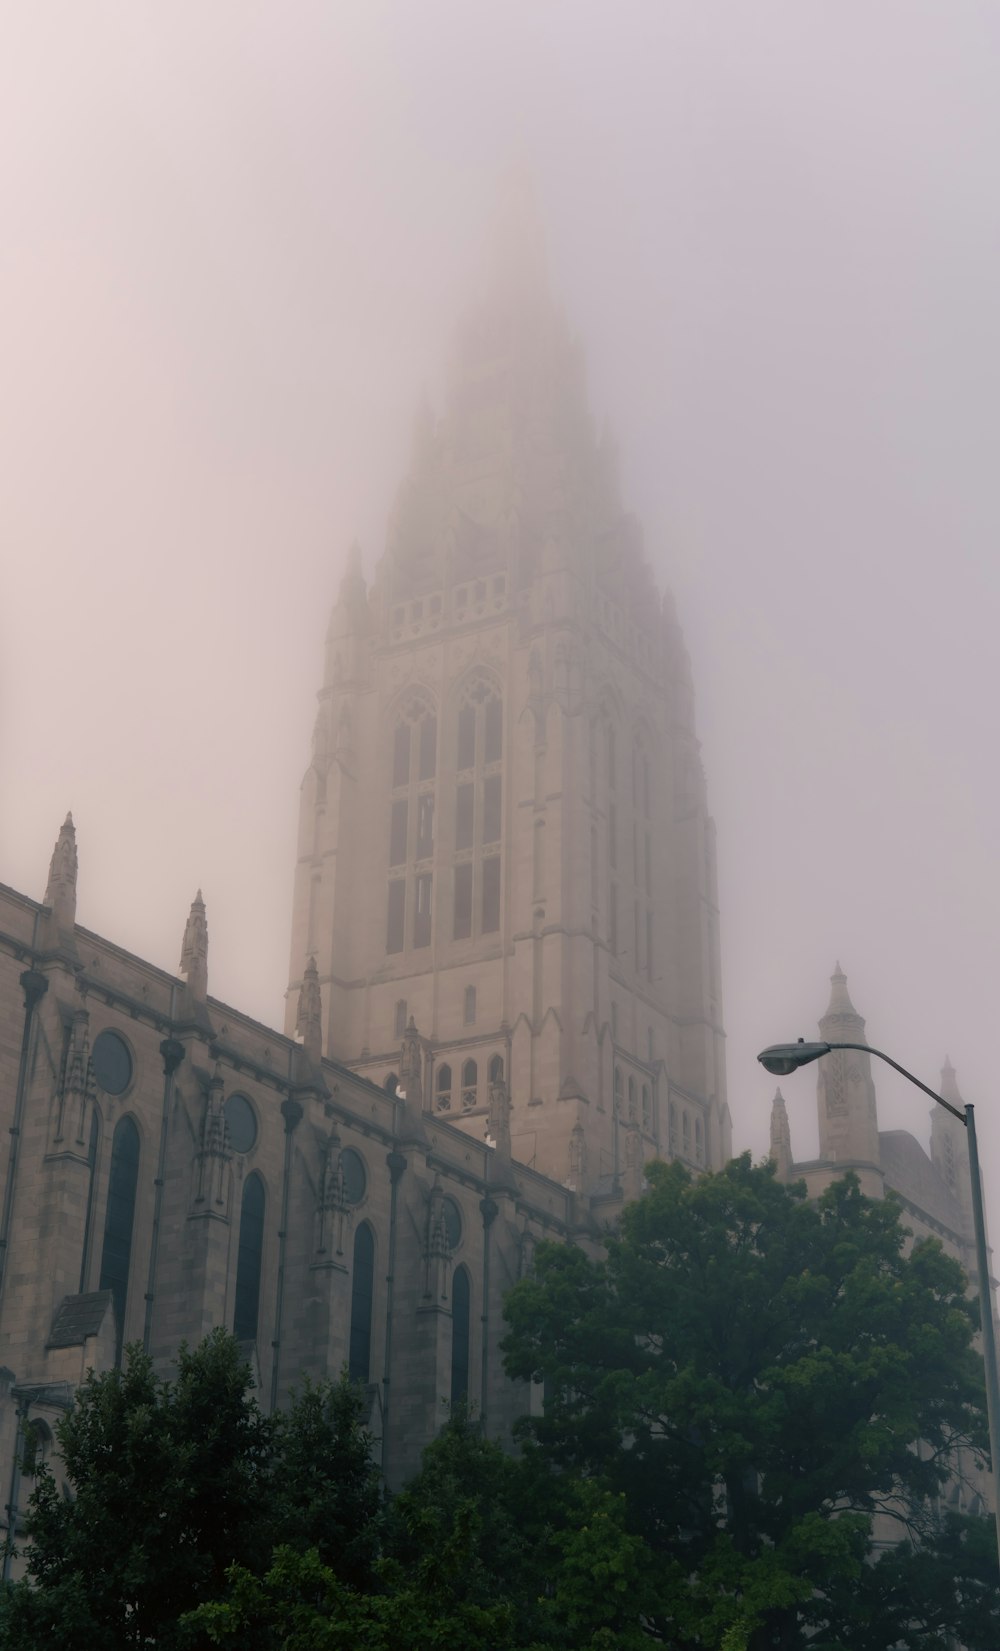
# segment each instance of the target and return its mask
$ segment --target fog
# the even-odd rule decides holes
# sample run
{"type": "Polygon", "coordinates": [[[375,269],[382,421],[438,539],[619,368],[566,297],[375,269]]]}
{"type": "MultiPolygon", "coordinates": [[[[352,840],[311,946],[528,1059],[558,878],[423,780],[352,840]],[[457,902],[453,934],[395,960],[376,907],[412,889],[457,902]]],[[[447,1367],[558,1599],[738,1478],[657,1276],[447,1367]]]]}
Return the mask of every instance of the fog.
{"type": "MultiPolygon", "coordinates": [[[[858,3],[554,0],[135,5],[14,0],[0,22],[0,879],[41,898],[54,836],[68,807],[78,823],[81,923],[174,971],[190,898],[204,888],[211,936],[210,991],[274,1025],[282,1019],[299,780],[307,763],[326,617],[352,538],[375,564],[421,391],[438,399],[454,321],[474,297],[499,177],[512,156],[528,158],[546,226],[552,282],[587,350],[591,407],[617,434],[625,497],[641,519],[656,576],[673,587],[693,664],[710,802],[718,824],[728,1069],[735,1143],[765,1151],[772,1084],[753,1059],[764,1043],[814,1033],[837,957],[872,1040],[933,1084],[947,1052],[978,1111],[994,1236],[1000,1231],[1000,1130],[994,1099],[1000,813],[996,750],[1000,404],[999,13],[994,4],[858,3]]],[[[881,1124],[928,1136],[925,1099],[877,1070],[881,1124]]],[[[807,1072],[785,1082],[796,1157],[815,1152],[815,1084],[807,1072]]]]}

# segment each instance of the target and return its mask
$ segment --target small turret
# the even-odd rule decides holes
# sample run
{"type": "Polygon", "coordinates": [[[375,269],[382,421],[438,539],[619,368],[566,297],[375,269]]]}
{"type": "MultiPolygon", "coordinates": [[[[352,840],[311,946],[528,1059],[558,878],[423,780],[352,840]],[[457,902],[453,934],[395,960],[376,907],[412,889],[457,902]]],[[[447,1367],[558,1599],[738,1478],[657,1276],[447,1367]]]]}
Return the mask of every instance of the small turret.
{"type": "Polygon", "coordinates": [[[204,1004],[207,997],[208,934],[205,904],[200,887],[191,905],[183,937],[179,972],[184,976],[188,993],[193,1002],[204,1004]]]}
{"type": "MultiPolygon", "coordinates": [[[[931,1158],[949,1190],[958,1201],[971,1219],[971,1182],[966,1127],[940,1105],[934,1104],[931,1109],[931,1158]]],[[[964,1112],[965,1102],[960,1092],[954,1067],[947,1056],[941,1070],[940,1093],[943,1099],[960,1112],[964,1112]]]]}
{"type": "MultiPolygon", "coordinates": [[[[870,1056],[858,1050],[836,1050],[818,1062],[817,1094],[821,1158],[858,1171],[864,1191],[878,1197],[882,1186],[875,1089],[871,1074],[870,1056]],[[867,1165],[876,1170],[876,1177],[864,1175],[867,1165]]],[[[845,975],[838,962],[832,975],[829,1005],[819,1024],[822,1040],[831,1043],[865,1043],[865,1022],[851,1002],[845,975]]]]}
{"type": "Polygon", "coordinates": [[[48,909],[42,923],[41,944],[44,949],[64,952],[76,956],[75,932],[78,861],[75,828],[71,813],[67,813],[53,849],[43,905],[48,909]]]}
{"type": "Polygon", "coordinates": [[[770,1159],[775,1166],[775,1172],[779,1180],[786,1180],[790,1173],[793,1161],[791,1148],[789,1123],[786,1105],[779,1086],[775,1093],[772,1104],[770,1127],[770,1159]]]}

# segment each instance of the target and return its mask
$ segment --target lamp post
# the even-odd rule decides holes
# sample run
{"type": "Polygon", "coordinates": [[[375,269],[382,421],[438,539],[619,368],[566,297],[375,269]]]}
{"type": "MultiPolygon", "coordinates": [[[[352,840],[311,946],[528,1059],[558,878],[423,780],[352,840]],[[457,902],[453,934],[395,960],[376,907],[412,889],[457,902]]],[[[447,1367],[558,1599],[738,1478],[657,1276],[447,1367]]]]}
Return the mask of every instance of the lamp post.
{"type": "Polygon", "coordinates": [[[1000,1559],[1000,1392],[998,1388],[997,1357],[989,1273],[981,1177],[973,1104],[965,1104],[964,1114],[885,1053],[865,1044],[850,1042],[807,1042],[801,1039],[794,1043],[769,1046],[756,1057],[772,1075],[785,1076],[835,1050],[855,1050],[881,1059],[966,1126],[969,1154],[972,1205],[981,1314],[994,1513],[1000,1559]]]}

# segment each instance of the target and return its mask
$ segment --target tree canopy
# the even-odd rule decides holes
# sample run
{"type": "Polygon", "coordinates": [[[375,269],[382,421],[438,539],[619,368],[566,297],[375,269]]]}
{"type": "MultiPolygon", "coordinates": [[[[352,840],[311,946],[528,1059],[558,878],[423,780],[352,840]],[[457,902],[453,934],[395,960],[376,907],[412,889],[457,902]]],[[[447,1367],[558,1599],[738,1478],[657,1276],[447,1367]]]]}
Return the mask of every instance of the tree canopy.
{"type": "Polygon", "coordinates": [[[928,1556],[949,1545],[963,1567],[952,1587],[938,1569],[938,1612],[961,1613],[964,1588],[984,1613],[982,1646],[1000,1644],[991,1570],[974,1556],[975,1536],[961,1544],[939,1515],[939,1497],[952,1472],[986,1453],[982,1366],[972,1342],[978,1318],[961,1269],[934,1241],[908,1247],[897,1204],[865,1199],[852,1176],[834,1183],[816,1204],[745,1157],[695,1181],[678,1165],[649,1165],[650,1193],[625,1212],[601,1259],[564,1245],[540,1246],[533,1272],[507,1298],[509,1373],[545,1382],[545,1411],[524,1429],[551,1470],[622,1494],[627,1529],[640,1537],[651,1562],[654,1599],[642,1615],[648,1633],[680,1651],[743,1641],[751,1651],[928,1645],[919,1597],[900,1603],[891,1576],[929,1587],[928,1556]],[[920,1564],[908,1563],[910,1537],[925,1543],[920,1564]],[[875,1564],[876,1540],[903,1541],[875,1564]]]}

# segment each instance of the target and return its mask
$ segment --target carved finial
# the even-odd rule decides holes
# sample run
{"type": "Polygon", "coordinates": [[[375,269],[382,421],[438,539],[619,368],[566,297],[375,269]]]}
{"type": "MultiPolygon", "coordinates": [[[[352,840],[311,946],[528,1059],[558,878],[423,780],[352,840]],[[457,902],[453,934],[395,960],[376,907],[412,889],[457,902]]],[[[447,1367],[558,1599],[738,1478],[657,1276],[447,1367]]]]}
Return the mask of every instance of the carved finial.
{"type": "Polygon", "coordinates": [[[792,1159],[789,1122],[785,1102],[779,1087],[773,1098],[770,1125],[770,1159],[775,1165],[777,1175],[779,1179],[785,1179],[791,1169],[792,1159]]]}
{"type": "Polygon", "coordinates": [[[307,1055],[318,1065],[322,1057],[322,1000],[317,968],[314,957],[310,957],[304,972],[299,992],[296,1025],[296,1032],[307,1055]]]}
{"type": "Polygon", "coordinates": [[[192,903],[183,936],[180,966],[180,971],[185,978],[190,997],[197,1003],[204,1003],[207,997],[208,934],[205,905],[200,887],[192,903]]]}
{"type": "Polygon", "coordinates": [[[51,858],[44,903],[51,911],[57,933],[71,938],[75,928],[78,861],[75,828],[71,812],[67,814],[55,844],[51,858]]]}

